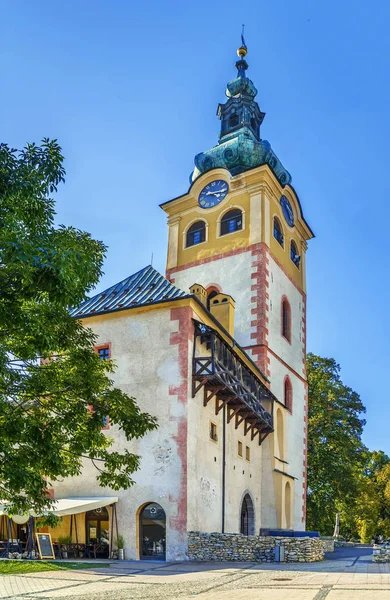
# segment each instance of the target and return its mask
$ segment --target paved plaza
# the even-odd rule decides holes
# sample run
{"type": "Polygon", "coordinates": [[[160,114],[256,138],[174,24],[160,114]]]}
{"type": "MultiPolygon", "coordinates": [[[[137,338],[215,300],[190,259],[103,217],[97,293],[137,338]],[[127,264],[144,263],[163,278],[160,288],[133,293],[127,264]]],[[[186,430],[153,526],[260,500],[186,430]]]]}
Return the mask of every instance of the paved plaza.
{"type": "Polygon", "coordinates": [[[112,563],[111,568],[79,571],[59,571],[9,576],[0,576],[0,600],[17,598],[26,600],[55,598],[92,600],[109,599],[175,599],[188,600],[197,596],[205,599],[222,600],[324,600],[390,600],[390,564],[372,564],[370,549],[344,551],[340,548],[330,559],[320,563],[296,565],[286,565],[243,563],[208,563],[196,564],[182,563],[134,562],[112,563]]]}

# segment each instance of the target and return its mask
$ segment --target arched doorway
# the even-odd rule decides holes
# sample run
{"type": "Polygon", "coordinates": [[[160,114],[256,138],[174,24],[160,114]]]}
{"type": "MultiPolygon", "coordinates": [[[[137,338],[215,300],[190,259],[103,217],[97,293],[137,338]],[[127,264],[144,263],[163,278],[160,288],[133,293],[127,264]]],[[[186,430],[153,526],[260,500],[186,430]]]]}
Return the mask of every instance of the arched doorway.
{"type": "Polygon", "coordinates": [[[147,560],[165,560],[166,554],[166,517],[164,509],[158,503],[150,503],[145,506],[140,513],[139,520],[140,542],[140,559],[147,560]]]}
{"type": "Polygon", "coordinates": [[[254,509],[252,500],[249,494],[246,493],[242,501],[241,509],[240,522],[240,533],[244,535],[255,535],[254,509]]]}

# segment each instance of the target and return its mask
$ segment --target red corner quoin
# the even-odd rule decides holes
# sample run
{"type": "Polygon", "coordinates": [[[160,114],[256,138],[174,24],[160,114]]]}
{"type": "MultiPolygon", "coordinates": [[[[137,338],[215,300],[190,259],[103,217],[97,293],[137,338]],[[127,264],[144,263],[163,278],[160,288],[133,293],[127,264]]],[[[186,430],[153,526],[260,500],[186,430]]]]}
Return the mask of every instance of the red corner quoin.
{"type": "Polygon", "coordinates": [[[170,346],[177,346],[177,357],[179,368],[179,379],[177,383],[169,385],[169,396],[176,396],[179,403],[183,405],[184,416],[174,416],[172,413],[168,419],[177,423],[177,433],[171,437],[176,442],[178,454],[181,462],[181,475],[179,497],[170,496],[170,501],[177,502],[177,516],[169,517],[170,528],[178,533],[180,538],[184,541],[186,536],[187,528],[187,432],[188,428],[187,421],[187,408],[189,384],[189,339],[192,338],[193,328],[192,318],[193,314],[192,310],[188,307],[171,308],[170,315],[170,320],[176,322],[177,328],[170,336],[170,346]]]}

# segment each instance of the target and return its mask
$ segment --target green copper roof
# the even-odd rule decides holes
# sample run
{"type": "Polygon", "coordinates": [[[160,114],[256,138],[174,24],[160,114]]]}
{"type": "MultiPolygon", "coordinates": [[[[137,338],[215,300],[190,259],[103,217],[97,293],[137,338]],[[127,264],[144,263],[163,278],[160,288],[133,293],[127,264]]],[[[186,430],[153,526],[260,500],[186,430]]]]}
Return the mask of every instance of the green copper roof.
{"type": "Polygon", "coordinates": [[[228,169],[232,175],[235,175],[261,165],[268,164],[283,187],[291,183],[291,175],[284,167],[272,149],[270,143],[260,138],[260,127],[265,116],[255,99],[257,92],[255,85],[246,75],[248,64],[244,58],[247,50],[244,44],[237,50],[240,58],[236,63],[237,77],[228,83],[226,93],[228,100],[223,104],[219,104],[217,114],[221,121],[221,131],[218,144],[209,150],[195,156],[195,168],[190,178],[191,182],[204,173],[218,167],[228,169]]]}

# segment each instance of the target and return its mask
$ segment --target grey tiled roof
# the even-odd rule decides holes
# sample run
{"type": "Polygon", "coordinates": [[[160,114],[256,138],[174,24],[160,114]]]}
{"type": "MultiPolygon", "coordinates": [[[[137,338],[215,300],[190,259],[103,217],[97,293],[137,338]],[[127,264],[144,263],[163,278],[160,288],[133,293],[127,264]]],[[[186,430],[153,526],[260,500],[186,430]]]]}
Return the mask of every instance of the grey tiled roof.
{"type": "Polygon", "coordinates": [[[190,296],[176,287],[150,265],[141,270],[102,292],[87,300],[79,307],[72,310],[70,315],[80,318],[93,315],[137,306],[141,306],[161,301],[190,296]]]}

